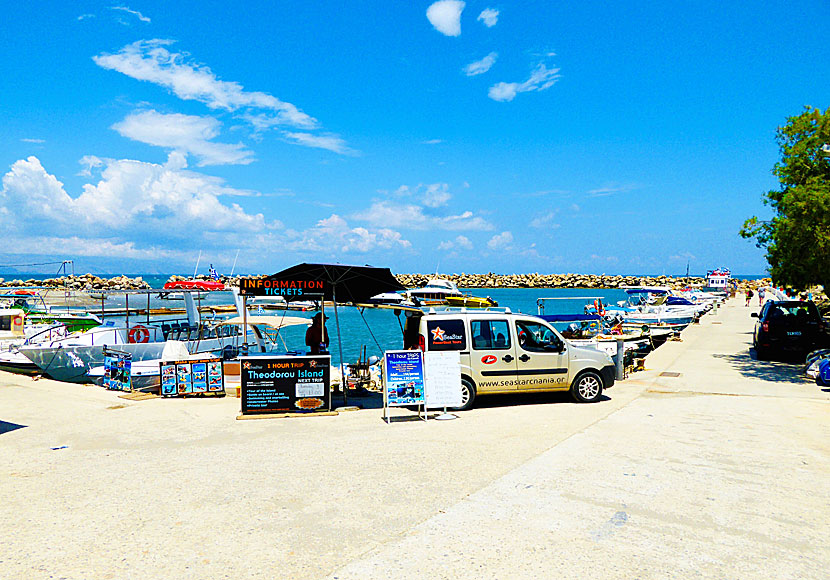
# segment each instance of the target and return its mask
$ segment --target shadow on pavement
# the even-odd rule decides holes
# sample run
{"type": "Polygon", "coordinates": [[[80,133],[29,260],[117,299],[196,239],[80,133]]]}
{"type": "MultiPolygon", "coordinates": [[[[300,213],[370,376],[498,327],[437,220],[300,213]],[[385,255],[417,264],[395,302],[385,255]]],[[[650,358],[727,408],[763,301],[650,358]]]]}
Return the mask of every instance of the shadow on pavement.
{"type": "Polygon", "coordinates": [[[27,427],[26,425],[17,424],[0,420],[0,434],[7,433],[19,429],[27,427]]]}
{"type": "Polygon", "coordinates": [[[751,349],[740,353],[732,354],[714,354],[713,357],[729,362],[735,369],[745,377],[758,379],[770,382],[787,383],[802,383],[807,381],[806,377],[802,374],[801,365],[798,360],[785,362],[773,361],[758,361],[754,356],[754,350],[751,349]]]}

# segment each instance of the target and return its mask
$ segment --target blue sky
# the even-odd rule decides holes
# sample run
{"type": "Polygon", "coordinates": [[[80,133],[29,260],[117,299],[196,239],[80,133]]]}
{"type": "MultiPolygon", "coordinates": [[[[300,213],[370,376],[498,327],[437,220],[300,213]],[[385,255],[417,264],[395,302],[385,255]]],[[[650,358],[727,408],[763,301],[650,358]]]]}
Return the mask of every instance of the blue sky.
{"type": "Polygon", "coordinates": [[[777,185],[770,172],[778,156],[774,130],[806,105],[827,108],[830,6],[827,2],[725,3],[468,2],[252,2],[243,6],[219,2],[44,3],[7,5],[0,47],[0,115],[2,119],[0,213],[0,265],[74,258],[77,271],[189,272],[198,257],[227,273],[238,253],[237,272],[272,272],[302,261],[331,261],[388,266],[395,272],[677,273],[726,266],[739,273],[761,274],[765,267],[762,251],[736,235],[745,218],[770,215],[761,202],[763,192],[777,185]]]}

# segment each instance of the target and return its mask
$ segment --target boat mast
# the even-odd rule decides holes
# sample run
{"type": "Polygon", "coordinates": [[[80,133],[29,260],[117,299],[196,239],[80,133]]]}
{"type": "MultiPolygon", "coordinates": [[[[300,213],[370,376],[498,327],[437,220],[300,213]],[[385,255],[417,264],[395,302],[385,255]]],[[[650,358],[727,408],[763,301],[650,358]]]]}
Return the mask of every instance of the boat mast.
{"type": "Polygon", "coordinates": [[[202,252],[200,249],[199,254],[197,259],[196,268],[194,269],[194,273],[193,277],[195,278],[197,274],[198,270],[198,268],[202,252]]]}

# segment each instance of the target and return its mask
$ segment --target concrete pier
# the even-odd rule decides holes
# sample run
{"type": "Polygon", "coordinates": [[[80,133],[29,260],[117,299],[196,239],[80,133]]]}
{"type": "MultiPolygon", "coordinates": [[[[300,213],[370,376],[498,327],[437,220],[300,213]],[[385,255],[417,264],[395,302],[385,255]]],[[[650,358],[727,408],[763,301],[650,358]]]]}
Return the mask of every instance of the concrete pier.
{"type": "Polygon", "coordinates": [[[579,406],[562,394],[480,398],[480,406],[452,421],[399,421],[386,426],[378,408],[317,418],[235,421],[238,399],[128,401],[101,389],[0,373],[0,577],[5,578],[673,578],[826,578],[830,563],[826,542],[830,534],[830,392],[802,378],[796,366],[752,360],[749,350],[753,320],[740,299],[732,301],[647,357],[646,368],[608,391],[606,401],[579,406]]]}

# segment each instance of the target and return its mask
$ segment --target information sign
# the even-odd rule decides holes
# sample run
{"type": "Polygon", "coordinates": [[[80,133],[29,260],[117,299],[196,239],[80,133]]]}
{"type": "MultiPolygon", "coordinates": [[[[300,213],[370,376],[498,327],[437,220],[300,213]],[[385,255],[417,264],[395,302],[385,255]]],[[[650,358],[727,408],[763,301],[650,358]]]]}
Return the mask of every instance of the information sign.
{"type": "Polygon", "coordinates": [[[223,360],[216,358],[206,358],[175,361],[164,361],[160,363],[160,388],[162,396],[179,396],[192,394],[224,392],[224,379],[223,360]]]}
{"type": "Polygon", "coordinates": [[[318,297],[326,293],[326,285],[324,281],[299,278],[288,280],[282,279],[278,280],[267,277],[257,278],[244,278],[240,278],[239,293],[243,296],[281,296],[288,300],[306,300],[312,297],[318,297]]]}
{"type": "Polygon", "coordinates": [[[399,406],[420,405],[424,403],[424,374],[423,353],[419,350],[413,351],[387,351],[384,355],[384,392],[386,406],[399,406]]]}
{"type": "Polygon", "coordinates": [[[425,407],[430,408],[452,408],[459,407],[463,404],[462,399],[461,378],[460,357],[458,351],[446,351],[442,352],[429,352],[425,354],[425,407]]]}
{"type": "Polygon", "coordinates": [[[131,353],[116,351],[105,349],[104,353],[105,357],[104,364],[105,370],[102,383],[104,387],[110,390],[131,391],[131,353]]]}
{"type": "Polygon", "coordinates": [[[330,371],[332,358],[328,355],[313,355],[315,356],[241,357],[241,409],[243,414],[283,412],[302,412],[327,411],[331,409],[330,371]]]}

